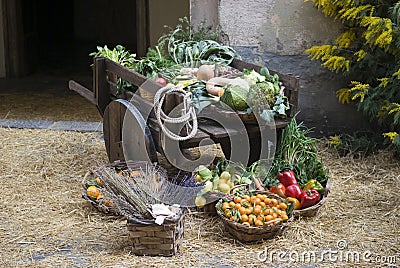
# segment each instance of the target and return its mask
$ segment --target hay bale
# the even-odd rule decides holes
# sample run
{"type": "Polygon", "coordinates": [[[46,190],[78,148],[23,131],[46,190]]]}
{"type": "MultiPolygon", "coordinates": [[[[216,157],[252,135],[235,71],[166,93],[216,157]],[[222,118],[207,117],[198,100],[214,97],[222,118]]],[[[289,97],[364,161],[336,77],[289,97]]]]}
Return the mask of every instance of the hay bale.
{"type": "MultiPolygon", "coordinates": [[[[382,256],[397,256],[400,249],[399,207],[400,197],[400,166],[398,160],[393,159],[390,152],[382,152],[364,159],[339,158],[336,153],[321,145],[320,152],[325,165],[330,171],[332,182],[331,192],[326,202],[316,217],[296,219],[283,234],[275,239],[252,244],[242,244],[226,233],[217,217],[210,217],[203,213],[190,211],[185,218],[185,236],[179,254],[169,258],[136,256],[132,253],[125,220],[101,214],[81,198],[81,181],[86,172],[107,162],[106,150],[99,134],[42,130],[0,129],[0,182],[0,231],[1,267],[129,267],[139,263],[143,266],[154,267],[176,267],[229,265],[235,267],[258,267],[272,263],[259,259],[258,254],[266,249],[300,253],[305,252],[320,252],[337,249],[337,241],[346,240],[348,250],[362,253],[370,250],[372,259],[378,254],[382,256]]],[[[325,261],[323,267],[374,266],[378,264],[325,261]]],[[[285,265],[280,261],[272,264],[285,265]]]]}

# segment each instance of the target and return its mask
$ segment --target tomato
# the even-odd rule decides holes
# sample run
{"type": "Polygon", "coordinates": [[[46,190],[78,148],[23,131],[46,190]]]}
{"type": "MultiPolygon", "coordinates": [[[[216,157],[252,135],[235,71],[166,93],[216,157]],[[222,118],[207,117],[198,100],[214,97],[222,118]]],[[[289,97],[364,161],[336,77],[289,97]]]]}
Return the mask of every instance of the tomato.
{"type": "Polygon", "coordinates": [[[156,82],[162,85],[162,86],[166,86],[167,82],[166,79],[162,78],[163,77],[158,77],[156,80],[156,82]]]}

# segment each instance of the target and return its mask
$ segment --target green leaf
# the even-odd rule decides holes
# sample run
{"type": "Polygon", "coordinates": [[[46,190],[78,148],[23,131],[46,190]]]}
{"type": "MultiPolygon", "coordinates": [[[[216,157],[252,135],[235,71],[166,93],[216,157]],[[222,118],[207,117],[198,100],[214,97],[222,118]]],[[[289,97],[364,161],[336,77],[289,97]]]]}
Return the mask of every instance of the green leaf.
{"type": "Polygon", "coordinates": [[[260,115],[260,117],[266,121],[267,122],[272,122],[274,118],[274,114],[272,110],[270,110],[264,109],[260,115]]]}
{"type": "Polygon", "coordinates": [[[209,94],[206,90],[205,87],[200,87],[192,91],[192,103],[198,113],[205,108],[212,104],[215,104],[219,102],[219,97],[214,96],[209,94]]]}
{"type": "Polygon", "coordinates": [[[396,115],[395,113],[393,123],[396,125],[400,124],[400,112],[396,112],[396,115]]]}
{"type": "Polygon", "coordinates": [[[263,66],[260,70],[260,71],[259,73],[265,77],[268,82],[270,79],[270,75],[269,71],[267,67],[263,66]]]}
{"type": "Polygon", "coordinates": [[[252,179],[249,177],[242,177],[241,183],[246,184],[251,184],[252,183],[252,179]]]}

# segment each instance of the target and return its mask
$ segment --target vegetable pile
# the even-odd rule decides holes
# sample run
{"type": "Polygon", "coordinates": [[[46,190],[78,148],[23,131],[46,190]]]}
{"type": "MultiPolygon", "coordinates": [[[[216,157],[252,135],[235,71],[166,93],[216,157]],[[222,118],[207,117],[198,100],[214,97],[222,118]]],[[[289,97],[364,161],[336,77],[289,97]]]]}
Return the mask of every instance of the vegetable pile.
{"type": "Polygon", "coordinates": [[[275,156],[273,160],[272,166],[261,180],[269,191],[278,195],[295,205],[295,210],[307,208],[317,204],[322,200],[329,177],[328,171],[324,166],[320,157],[317,152],[316,145],[316,139],[309,136],[311,130],[304,127],[302,123],[297,123],[295,116],[291,120],[288,126],[283,130],[279,140],[275,156]]]}
{"type": "MultiPolygon", "coordinates": [[[[271,75],[266,67],[263,67],[259,73],[254,70],[245,70],[241,72],[232,68],[228,65],[236,58],[241,58],[232,47],[218,43],[216,39],[217,35],[206,29],[204,23],[200,24],[197,30],[184,17],[175,29],[170,29],[168,33],[162,36],[154,48],[149,48],[145,57],[139,58],[127,51],[123,46],[119,45],[113,49],[97,46],[98,51],[88,54],[93,57],[106,57],[149,78],[154,80],[162,86],[173,85],[192,93],[192,102],[198,112],[210,105],[217,105],[225,109],[232,110],[236,112],[241,111],[249,114],[256,113],[266,121],[271,121],[275,116],[285,118],[289,107],[288,100],[284,93],[284,88],[277,75],[271,75]],[[187,25],[186,29],[183,25],[187,25]]],[[[124,90],[136,91],[138,88],[118,77],[117,85],[118,89],[117,96],[124,90]]]]}
{"type": "Polygon", "coordinates": [[[284,169],[281,174],[280,172],[277,176],[279,183],[275,185],[270,188],[270,192],[274,193],[278,195],[283,198],[287,198],[287,201],[294,204],[294,208],[295,210],[307,208],[316,205],[321,199],[321,195],[325,189],[317,180],[313,179],[309,180],[302,188],[298,183],[293,170],[289,169],[284,169]]]}
{"type": "Polygon", "coordinates": [[[261,159],[252,164],[251,166],[245,167],[240,164],[224,159],[220,159],[216,165],[209,168],[203,166],[199,166],[195,178],[200,182],[204,182],[204,188],[198,194],[196,198],[196,203],[199,207],[203,206],[206,202],[205,194],[209,192],[219,192],[225,195],[230,194],[235,186],[241,184],[245,184],[249,185],[251,189],[270,192],[286,200],[287,203],[293,204],[294,210],[300,210],[312,207],[320,202],[325,197],[325,190],[329,178],[328,171],[324,166],[317,152],[315,144],[317,139],[309,137],[310,130],[305,128],[302,124],[298,124],[294,117],[283,131],[277,147],[275,158],[271,160],[261,159]]]}
{"type": "MultiPolygon", "coordinates": [[[[245,176],[244,168],[225,159],[222,158],[217,161],[217,163],[210,168],[203,165],[201,165],[198,167],[194,177],[199,183],[203,183],[204,187],[197,195],[195,201],[196,206],[200,208],[204,207],[209,201],[206,197],[209,193],[216,192],[221,193],[224,195],[229,194],[236,185],[247,184],[251,184],[251,179],[245,176]]],[[[222,196],[217,194],[216,196],[222,196]]]]}

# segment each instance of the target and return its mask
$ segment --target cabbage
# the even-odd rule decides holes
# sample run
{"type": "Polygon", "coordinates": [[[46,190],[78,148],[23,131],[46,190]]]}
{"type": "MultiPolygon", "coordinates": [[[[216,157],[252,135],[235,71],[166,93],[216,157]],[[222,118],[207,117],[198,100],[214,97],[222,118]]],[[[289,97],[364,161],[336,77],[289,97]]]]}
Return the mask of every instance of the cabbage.
{"type": "Polygon", "coordinates": [[[208,180],[212,178],[212,171],[205,166],[204,165],[200,165],[198,168],[198,174],[203,178],[201,179],[208,180]]]}
{"type": "Polygon", "coordinates": [[[248,90],[242,87],[237,85],[233,85],[226,88],[223,95],[220,97],[221,102],[225,103],[235,111],[242,111],[247,109],[248,108],[247,101],[247,96],[249,92],[248,90]]]}

